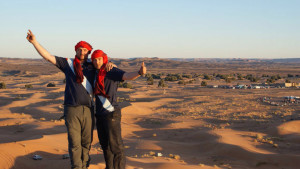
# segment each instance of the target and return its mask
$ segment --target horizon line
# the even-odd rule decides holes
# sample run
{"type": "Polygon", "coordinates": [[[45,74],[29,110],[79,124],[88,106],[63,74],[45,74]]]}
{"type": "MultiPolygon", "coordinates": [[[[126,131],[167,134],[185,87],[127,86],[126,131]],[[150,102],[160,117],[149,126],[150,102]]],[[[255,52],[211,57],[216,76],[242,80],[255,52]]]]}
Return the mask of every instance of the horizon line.
{"type": "MultiPolygon", "coordinates": [[[[261,60],[281,59],[300,59],[300,57],[282,58],[276,57],[272,58],[270,57],[265,58],[251,57],[247,58],[241,57],[192,57],[188,58],[172,57],[116,57],[109,57],[107,58],[116,59],[139,59],[137,58],[144,59],[142,58],[153,59],[157,58],[160,59],[186,59],[184,60],[193,59],[243,59],[261,60]]],[[[9,59],[44,59],[41,57],[35,57],[31,58],[23,57],[1,57],[0,55],[0,58],[9,59]]]]}

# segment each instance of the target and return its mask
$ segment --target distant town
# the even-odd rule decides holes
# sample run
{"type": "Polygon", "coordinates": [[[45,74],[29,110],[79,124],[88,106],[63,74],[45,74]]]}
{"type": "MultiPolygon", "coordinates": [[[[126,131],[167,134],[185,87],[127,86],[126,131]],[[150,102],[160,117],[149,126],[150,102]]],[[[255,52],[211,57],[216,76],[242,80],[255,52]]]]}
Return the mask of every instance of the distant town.
{"type": "Polygon", "coordinates": [[[261,89],[278,88],[292,88],[292,87],[296,88],[300,88],[300,83],[274,83],[272,84],[262,83],[260,84],[252,84],[248,85],[244,84],[234,85],[208,85],[205,87],[210,88],[215,88],[232,89],[261,89]]]}

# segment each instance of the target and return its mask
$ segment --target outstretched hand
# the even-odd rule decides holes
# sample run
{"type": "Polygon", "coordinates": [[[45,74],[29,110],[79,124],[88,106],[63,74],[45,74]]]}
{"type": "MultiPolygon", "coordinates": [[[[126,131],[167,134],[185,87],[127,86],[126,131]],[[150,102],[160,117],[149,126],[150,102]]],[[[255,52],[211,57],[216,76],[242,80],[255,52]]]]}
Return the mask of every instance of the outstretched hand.
{"type": "Polygon", "coordinates": [[[139,74],[143,75],[146,74],[146,67],[143,61],[140,69],[139,72],[139,74]]]}
{"type": "Polygon", "coordinates": [[[142,62],[142,64],[138,72],[137,71],[131,72],[125,72],[123,75],[122,80],[134,80],[142,75],[146,74],[146,68],[144,62],[142,62]]]}
{"type": "Polygon", "coordinates": [[[29,42],[32,43],[36,41],[35,35],[30,31],[32,30],[28,30],[27,35],[27,37],[26,37],[29,42]]]}

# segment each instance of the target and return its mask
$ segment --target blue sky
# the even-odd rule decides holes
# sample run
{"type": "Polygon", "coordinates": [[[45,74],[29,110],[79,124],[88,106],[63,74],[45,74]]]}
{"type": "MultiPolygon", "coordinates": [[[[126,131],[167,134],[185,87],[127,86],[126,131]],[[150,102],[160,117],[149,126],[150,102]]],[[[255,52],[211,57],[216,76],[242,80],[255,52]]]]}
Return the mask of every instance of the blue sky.
{"type": "Polygon", "coordinates": [[[118,58],[148,57],[173,58],[300,58],[300,1],[296,0],[168,0],[115,0],[109,1],[95,0],[91,1],[63,0],[18,0],[6,1],[0,0],[0,19],[1,23],[0,32],[1,39],[0,43],[1,57],[34,58],[40,57],[26,38],[27,29],[31,29],[42,46],[46,48],[51,54],[64,57],[75,57],[74,45],[81,40],[85,40],[92,44],[94,49],[101,49],[107,53],[109,57],[118,58]]]}

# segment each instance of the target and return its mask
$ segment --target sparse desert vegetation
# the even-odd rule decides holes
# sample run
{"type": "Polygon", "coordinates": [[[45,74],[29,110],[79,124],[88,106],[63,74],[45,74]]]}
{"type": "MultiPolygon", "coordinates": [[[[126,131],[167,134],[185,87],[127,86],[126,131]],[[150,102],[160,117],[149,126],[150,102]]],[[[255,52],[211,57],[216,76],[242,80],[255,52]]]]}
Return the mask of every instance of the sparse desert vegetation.
{"type": "MultiPolygon", "coordinates": [[[[158,169],[177,167],[190,169],[195,168],[285,168],[298,169],[299,163],[300,106],[297,101],[291,100],[296,98],[287,96],[300,96],[300,89],[296,87],[275,87],[257,89],[242,87],[265,83],[275,84],[284,83],[288,80],[292,83],[299,83],[300,64],[296,62],[290,63],[266,60],[205,60],[189,62],[185,62],[155,58],[143,59],[112,59],[118,67],[127,71],[134,71],[139,63],[144,60],[148,70],[148,74],[133,81],[121,83],[117,99],[122,109],[122,132],[128,168],[158,169]],[[237,86],[242,88],[222,88],[219,86],[237,86]]],[[[33,154],[39,154],[43,156],[43,160],[39,161],[58,168],[63,167],[68,169],[69,161],[61,158],[68,152],[66,131],[63,118],[64,76],[57,68],[40,60],[19,60],[22,64],[15,65],[14,59],[0,59],[0,69],[1,81],[5,82],[6,90],[0,90],[1,101],[0,106],[0,168],[22,168],[28,169],[43,165],[29,158],[33,154]],[[23,87],[29,84],[34,87],[29,90],[23,87]],[[53,83],[56,87],[47,87],[53,83]]],[[[103,153],[99,145],[96,130],[94,136],[91,152],[92,160],[91,169],[104,167],[103,153]]]]}
{"type": "Polygon", "coordinates": [[[0,89],[6,89],[6,84],[3,82],[1,82],[0,85],[0,89]]]}
{"type": "Polygon", "coordinates": [[[31,84],[25,84],[25,88],[28,89],[33,88],[33,85],[31,84]]]}
{"type": "Polygon", "coordinates": [[[48,82],[47,87],[56,87],[55,83],[49,83],[48,82]]]}

